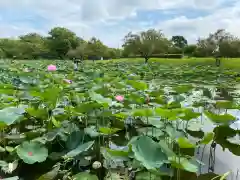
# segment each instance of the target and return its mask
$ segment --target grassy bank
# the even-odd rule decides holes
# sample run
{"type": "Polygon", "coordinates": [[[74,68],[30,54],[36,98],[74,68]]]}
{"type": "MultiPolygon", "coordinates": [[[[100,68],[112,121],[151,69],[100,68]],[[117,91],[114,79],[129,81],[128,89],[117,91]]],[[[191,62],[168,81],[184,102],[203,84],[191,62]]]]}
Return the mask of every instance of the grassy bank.
{"type": "MultiPolygon", "coordinates": [[[[167,65],[177,65],[175,66],[182,65],[194,65],[192,66],[201,65],[210,65],[215,66],[215,59],[213,58],[192,58],[174,59],[156,58],[152,58],[148,61],[151,63],[157,63],[167,65]]],[[[240,71],[240,58],[232,58],[228,59],[224,58],[222,59],[221,60],[221,68],[224,68],[238,70],[240,71]]],[[[135,63],[140,62],[144,63],[144,59],[142,58],[132,58],[130,59],[117,59],[102,61],[97,61],[95,62],[102,63],[123,62],[126,63],[135,63]]]]}
{"type": "MultiPolygon", "coordinates": [[[[183,65],[190,65],[194,66],[199,65],[208,65],[215,66],[215,59],[213,58],[192,58],[174,59],[156,58],[152,58],[148,61],[151,63],[157,63],[161,64],[174,66],[175,64],[176,66],[183,65]]],[[[221,59],[221,68],[232,69],[240,71],[240,58],[234,58],[228,59],[225,58],[221,59]]],[[[101,60],[94,61],[97,63],[112,63],[116,62],[133,63],[144,63],[144,59],[142,58],[134,58],[126,59],[128,58],[124,59],[120,59],[106,60],[101,61],[101,60]]],[[[27,64],[32,66],[36,66],[36,62],[40,62],[44,64],[55,63],[55,62],[53,59],[52,61],[48,60],[20,60],[21,64],[27,64]]],[[[85,61],[85,63],[92,63],[92,61],[88,60],[89,61],[85,61]]],[[[72,63],[71,61],[67,61],[67,63],[71,64],[72,63]]],[[[58,62],[61,60],[57,60],[58,62]]]]}

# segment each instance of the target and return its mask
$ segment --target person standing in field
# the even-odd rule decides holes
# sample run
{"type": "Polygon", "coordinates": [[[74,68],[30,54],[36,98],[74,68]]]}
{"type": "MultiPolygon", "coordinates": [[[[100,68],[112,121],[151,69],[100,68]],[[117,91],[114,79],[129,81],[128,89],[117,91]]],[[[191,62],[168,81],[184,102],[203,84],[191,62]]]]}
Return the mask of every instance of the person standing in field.
{"type": "Polygon", "coordinates": [[[219,46],[217,46],[215,50],[214,49],[213,53],[215,60],[215,64],[218,68],[221,64],[221,58],[220,60],[221,57],[219,49],[219,46]]]}
{"type": "Polygon", "coordinates": [[[78,69],[78,61],[75,57],[73,60],[74,64],[74,70],[77,71],[78,69]]]}

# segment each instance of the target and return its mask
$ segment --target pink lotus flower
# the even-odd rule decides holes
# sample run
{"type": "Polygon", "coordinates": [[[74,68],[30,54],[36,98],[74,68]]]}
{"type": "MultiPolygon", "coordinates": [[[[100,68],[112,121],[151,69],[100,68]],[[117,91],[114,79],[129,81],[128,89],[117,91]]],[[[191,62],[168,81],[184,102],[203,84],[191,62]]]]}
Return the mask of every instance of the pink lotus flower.
{"type": "Polygon", "coordinates": [[[72,82],[72,80],[67,79],[63,79],[63,81],[69,84],[73,83],[72,82]]]}
{"type": "Polygon", "coordinates": [[[124,97],[120,95],[118,95],[114,98],[118,101],[121,102],[124,100],[124,97]]]}
{"type": "Polygon", "coordinates": [[[29,157],[30,156],[33,156],[33,153],[32,152],[28,152],[29,157]]]}
{"type": "Polygon", "coordinates": [[[47,67],[48,71],[56,71],[57,70],[56,66],[51,64],[52,65],[50,65],[47,67]]]}

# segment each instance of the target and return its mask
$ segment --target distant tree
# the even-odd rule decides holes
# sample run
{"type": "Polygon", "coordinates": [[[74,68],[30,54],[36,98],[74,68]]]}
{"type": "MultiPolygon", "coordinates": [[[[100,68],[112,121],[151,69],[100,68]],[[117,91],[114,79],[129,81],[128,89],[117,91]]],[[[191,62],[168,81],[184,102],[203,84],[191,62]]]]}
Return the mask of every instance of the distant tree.
{"type": "Polygon", "coordinates": [[[93,37],[88,41],[87,46],[87,52],[90,60],[91,58],[94,61],[102,57],[104,57],[104,55],[106,55],[108,48],[108,47],[103,44],[100,40],[94,37],[93,37]]]}
{"type": "Polygon", "coordinates": [[[22,47],[23,47],[21,42],[19,40],[13,39],[4,38],[0,40],[0,44],[1,50],[2,51],[4,52],[5,58],[11,58],[15,57],[20,59],[22,56],[22,47]]]}
{"type": "MultiPolygon", "coordinates": [[[[209,56],[213,56],[215,55],[214,52],[216,52],[216,49],[221,46],[222,43],[224,43],[232,41],[234,37],[229,33],[227,32],[223,29],[218,29],[214,34],[210,33],[208,37],[204,39],[199,39],[197,43],[197,47],[196,52],[197,55],[205,57],[209,56]]],[[[221,51],[219,48],[219,56],[221,56],[221,51]]]]}
{"type": "Polygon", "coordinates": [[[51,30],[50,29],[48,40],[49,47],[52,52],[53,53],[57,56],[61,58],[64,58],[70,49],[75,49],[79,44],[80,40],[76,35],[75,33],[65,28],[60,27],[56,27],[51,30]]]}
{"type": "Polygon", "coordinates": [[[194,44],[189,45],[185,46],[183,50],[185,55],[189,56],[193,56],[197,48],[198,47],[194,44]]]}
{"type": "Polygon", "coordinates": [[[5,54],[2,48],[0,48],[0,58],[5,58],[5,54]]]}
{"type": "Polygon", "coordinates": [[[186,39],[182,36],[172,36],[171,42],[172,41],[174,45],[174,46],[180,48],[182,50],[186,47],[188,43],[186,39]]]}
{"type": "Polygon", "coordinates": [[[175,46],[169,46],[168,50],[168,54],[182,54],[183,53],[183,49],[180,48],[175,46]]]}
{"type": "Polygon", "coordinates": [[[22,47],[21,46],[22,52],[22,56],[24,56],[24,58],[31,59],[35,59],[40,57],[44,54],[49,53],[49,49],[48,48],[44,37],[36,33],[31,33],[18,37],[20,38],[19,43],[21,43],[22,47]]]}
{"type": "Polygon", "coordinates": [[[87,43],[85,42],[86,43],[82,43],[75,49],[68,50],[70,51],[67,53],[67,56],[71,59],[76,58],[74,59],[79,59],[84,60],[86,58],[87,54],[87,43]]]}
{"type": "Polygon", "coordinates": [[[123,47],[126,54],[130,54],[139,55],[145,58],[145,63],[147,63],[149,59],[154,52],[165,52],[168,47],[167,42],[166,44],[167,40],[161,31],[153,30],[155,29],[149,29],[151,30],[143,31],[138,34],[129,33],[125,36],[124,41],[123,47]]]}
{"type": "Polygon", "coordinates": [[[109,58],[114,59],[120,58],[122,53],[121,50],[122,49],[110,48],[109,47],[108,52],[109,58]]]}
{"type": "Polygon", "coordinates": [[[214,56],[225,57],[240,57],[240,39],[231,34],[223,29],[220,29],[204,38],[199,38],[196,44],[189,45],[185,37],[179,35],[174,36],[170,39],[167,39],[162,32],[154,29],[151,29],[137,33],[128,33],[124,38],[123,49],[112,48],[108,47],[98,39],[94,37],[87,41],[77,36],[75,33],[68,29],[61,27],[55,27],[49,31],[48,36],[43,36],[34,32],[22,35],[18,39],[6,38],[0,38],[0,58],[32,59],[43,58],[47,59],[72,58],[90,59],[95,60],[103,57],[104,59],[126,57],[141,57],[145,58],[145,63],[148,63],[149,58],[167,53],[170,54],[178,54],[183,53],[189,56],[202,57],[210,57],[214,56]]]}

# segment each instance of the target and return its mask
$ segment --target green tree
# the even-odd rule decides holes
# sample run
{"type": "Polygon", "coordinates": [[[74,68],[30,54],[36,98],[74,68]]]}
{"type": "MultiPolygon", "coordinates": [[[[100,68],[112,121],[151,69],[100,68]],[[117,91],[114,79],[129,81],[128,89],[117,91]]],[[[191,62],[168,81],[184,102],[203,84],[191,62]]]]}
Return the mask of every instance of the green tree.
{"type": "Polygon", "coordinates": [[[184,54],[188,56],[193,56],[197,48],[198,47],[194,44],[190,44],[192,45],[188,45],[184,47],[184,54]]]}
{"type": "Polygon", "coordinates": [[[0,44],[1,50],[5,56],[5,58],[21,58],[22,56],[22,47],[23,47],[21,42],[19,40],[13,39],[4,38],[0,40],[0,44]]]}
{"type": "Polygon", "coordinates": [[[219,50],[221,54],[222,57],[228,57],[232,58],[236,57],[240,57],[240,40],[236,38],[237,39],[229,40],[225,40],[221,42],[219,46],[219,50]]]}
{"type": "Polygon", "coordinates": [[[25,58],[30,59],[34,59],[39,58],[44,54],[48,53],[49,51],[46,43],[45,38],[40,35],[36,33],[31,33],[18,37],[20,38],[20,42],[22,45],[21,50],[22,48],[22,54],[25,58]]]}
{"type": "MultiPolygon", "coordinates": [[[[227,32],[223,29],[219,29],[214,33],[212,34],[211,32],[207,38],[199,39],[197,43],[197,47],[196,52],[195,51],[196,56],[207,57],[212,56],[216,56],[216,49],[220,48],[221,44],[224,43],[232,41],[234,38],[231,34],[227,32]]],[[[218,51],[218,56],[221,56],[221,51],[218,51]]]]}
{"type": "Polygon", "coordinates": [[[113,48],[109,48],[108,51],[108,56],[109,54],[108,58],[115,59],[117,59],[121,57],[121,52],[122,54],[121,49],[113,48]]]}
{"type": "Polygon", "coordinates": [[[92,60],[93,60],[93,61],[105,56],[109,56],[106,54],[108,53],[107,50],[108,52],[108,47],[103,44],[100,40],[94,37],[93,37],[88,41],[87,46],[87,48],[88,58],[92,60]]]}
{"type": "Polygon", "coordinates": [[[88,50],[87,48],[87,44],[85,41],[83,44],[83,42],[75,49],[68,50],[70,51],[67,53],[67,56],[72,59],[75,58],[75,59],[79,59],[84,60],[86,58],[88,50]]]}
{"type": "Polygon", "coordinates": [[[61,58],[64,58],[70,49],[75,49],[79,44],[80,40],[81,39],[77,37],[75,33],[65,28],[60,27],[56,27],[51,30],[50,29],[48,40],[49,47],[52,53],[57,56],[61,58]]]}
{"type": "Polygon", "coordinates": [[[129,33],[125,36],[124,41],[123,47],[126,54],[133,54],[138,56],[139,55],[145,58],[145,63],[147,63],[149,59],[154,52],[166,52],[166,51],[168,48],[167,41],[162,32],[153,29],[149,29],[151,30],[143,31],[138,34],[129,33]]]}
{"type": "Polygon", "coordinates": [[[183,50],[184,48],[185,47],[186,47],[188,43],[186,39],[182,36],[176,35],[178,36],[172,36],[171,42],[172,41],[174,46],[179,48],[183,50]]]}

